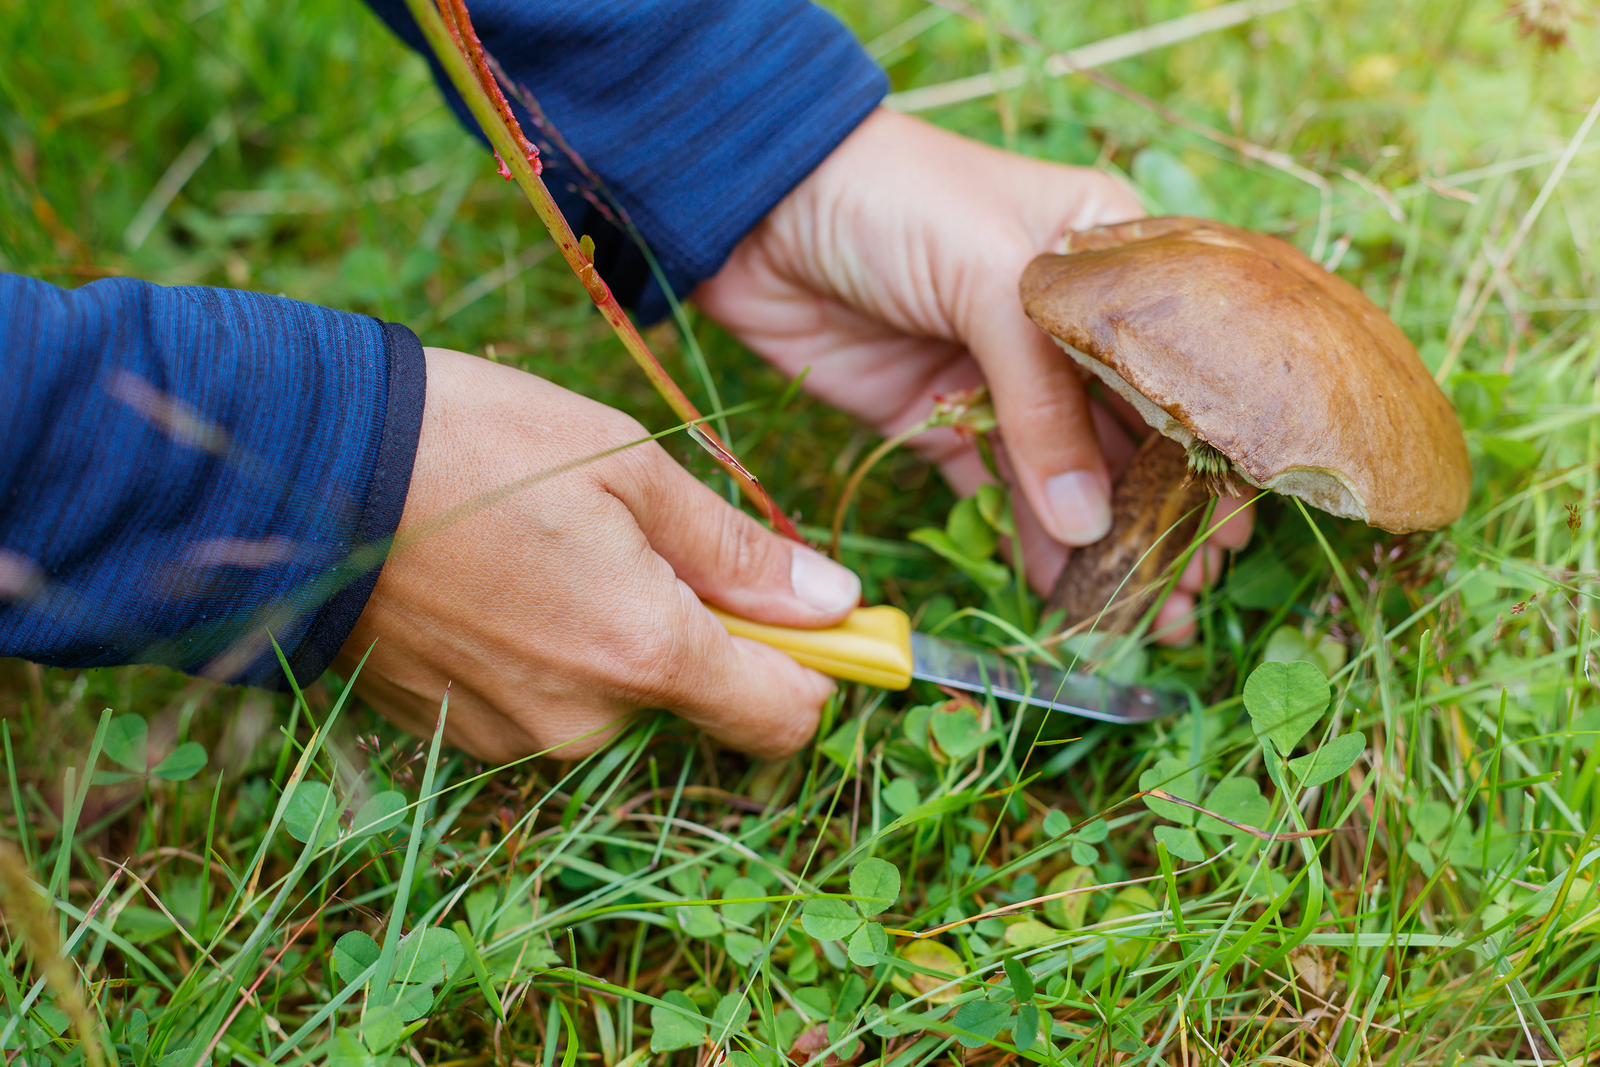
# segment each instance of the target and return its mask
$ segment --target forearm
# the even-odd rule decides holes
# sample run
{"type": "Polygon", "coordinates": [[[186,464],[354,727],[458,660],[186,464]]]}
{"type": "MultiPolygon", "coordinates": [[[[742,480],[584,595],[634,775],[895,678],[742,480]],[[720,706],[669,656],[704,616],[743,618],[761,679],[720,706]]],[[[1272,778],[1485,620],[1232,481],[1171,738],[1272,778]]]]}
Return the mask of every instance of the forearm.
{"type": "Polygon", "coordinates": [[[0,408],[0,653],[68,667],[154,661],[232,681],[269,684],[283,680],[271,643],[276,640],[302,680],[316,676],[331,660],[364,605],[403,507],[421,415],[424,372],[420,348],[408,331],[367,318],[243,291],[161,287],[119,278],[68,291],[16,276],[0,275],[0,373],[11,386],[0,408]]]}
{"type": "MultiPolygon", "coordinates": [[[[531,92],[553,125],[616,199],[653,250],[672,289],[681,297],[718,270],[737,242],[868,115],[887,90],[887,79],[834,16],[806,0],[475,0],[469,5],[478,33],[512,80],[531,92]]],[[[512,105],[527,134],[539,144],[546,168],[544,178],[575,231],[596,239],[596,265],[618,296],[647,322],[664,316],[668,305],[638,250],[590,199],[598,199],[579,170],[515,99],[512,105]]],[[[403,0],[367,0],[405,42],[432,58],[403,0]]],[[[470,128],[475,128],[459,98],[434,64],[444,95],[470,128]]]]}

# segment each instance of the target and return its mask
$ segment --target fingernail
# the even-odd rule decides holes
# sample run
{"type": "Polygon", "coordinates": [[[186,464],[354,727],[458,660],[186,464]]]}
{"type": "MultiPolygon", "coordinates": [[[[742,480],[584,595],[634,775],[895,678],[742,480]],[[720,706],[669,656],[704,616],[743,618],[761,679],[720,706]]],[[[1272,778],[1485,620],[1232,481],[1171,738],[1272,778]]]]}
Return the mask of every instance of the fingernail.
{"type": "Polygon", "coordinates": [[[1059,474],[1047,479],[1043,485],[1052,520],[1052,532],[1056,539],[1067,544],[1086,545],[1098,540],[1108,532],[1112,521],[1108,493],[1102,478],[1093,472],[1081,470],[1059,474]]]}
{"type": "Polygon", "coordinates": [[[845,611],[855,606],[860,599],[860,580],[853,572],[806,546],[796,545],[792,548],[791,585],[796,596],[814,609],[829,614],[845,611]]]}

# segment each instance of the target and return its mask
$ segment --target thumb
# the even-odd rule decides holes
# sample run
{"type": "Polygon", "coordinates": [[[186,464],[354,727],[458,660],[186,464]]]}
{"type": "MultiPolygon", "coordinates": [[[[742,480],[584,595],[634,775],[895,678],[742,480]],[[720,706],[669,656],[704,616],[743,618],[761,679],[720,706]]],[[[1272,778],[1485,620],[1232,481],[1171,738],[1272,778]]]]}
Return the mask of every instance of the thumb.
{"type": "Polygon", "coordinates": [[[719,497],[658,449],[628,486],[611,487],[629,506],[654,551],[672,566],[676,575],[700,597],[736,615],[770,624],[815,628],[839,623],[860,602],[860,581],[853,572],[808,547],[775,534],[719,497]]]}
{"type": "Polygon", "coordinates": [[[1026,317],[1012,292],[1007,300],[988,301],[986,312],[974,320],[967,340],[988,381],[1001,433],[1019,485],[1046,531],[1059,543],[1084,546],[1102,538],[1110,527],[1110,478],[1102,456],[1086,392],[1075,363],[1026,317]]]}

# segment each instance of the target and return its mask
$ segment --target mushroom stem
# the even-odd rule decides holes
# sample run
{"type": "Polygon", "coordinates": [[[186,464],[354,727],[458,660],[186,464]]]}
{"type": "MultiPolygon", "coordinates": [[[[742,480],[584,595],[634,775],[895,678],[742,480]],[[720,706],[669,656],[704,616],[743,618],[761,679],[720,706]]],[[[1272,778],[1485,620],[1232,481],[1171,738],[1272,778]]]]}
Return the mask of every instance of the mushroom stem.
{"type": "Polygon", "coordinates": [[[1072,551],[1047,603],[1050,611],[1065,609],[1064,628],[1092,619],[1094,630],[1122,633],[1132,630],[1161,590],[1158,580],[1173,561],[1188,548],[1198,530],[1204,511],[1202,505],[1211,497],[1211,471],[1192,470],[1190,456],[1183,446],[1152,430],[1112,489],[1112,527],[1103,539],[1072,551]],[[1148,590],[1107,611],[1109,603],[1148,590]]]}

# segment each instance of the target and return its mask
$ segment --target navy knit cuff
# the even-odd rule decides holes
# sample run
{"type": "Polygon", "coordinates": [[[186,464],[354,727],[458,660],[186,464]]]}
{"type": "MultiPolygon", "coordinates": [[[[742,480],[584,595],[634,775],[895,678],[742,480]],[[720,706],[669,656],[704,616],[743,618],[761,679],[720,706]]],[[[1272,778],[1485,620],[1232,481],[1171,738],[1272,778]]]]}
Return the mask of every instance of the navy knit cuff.
{"type": "MultiPolygon", "coordinates": [[[[569,145],[627,213],[659,262],[668,284],[680,299],[717,272],[739,241],[873,111],[887,91],[888,80],[838,18],[807,0],[470,0],[475,28],[512,81],[532,94],[554,131],[542,127],[515,98],[511,104],[527,135],[540,146],[545,182],[575,232],[594,238],[596,266],[620,301],[647,323],[667,315],[669,304],[636,244],[614,222],[607,200],[559,145],[569,145]]],[[[469,130],[480,131],[433,57],[403,0],[366,0],[401,38],[426,56],[447,100],[469,130]]]]}
{"type": "Polygon", "coordinates": [[[330,661],[362,610],[402,511],[420,427],[424,378],[421,348],[409,331],[357,315],[248,291],[189,287],[167,288],[129,279],[105,279],[71,290],[0,272],[0,467],[0,654],[68,668],[154,662],[232,682],[278,686],[285,678],[268,636],[286,650],[296,675],[310,680],[330,661]]]}
{"type": "MultiPolygon", "coordinates": [[[[425,397],[426,365],[421,343],[410,329],[399,324],[383,323],[386,348],[387,391],[384,422],[373,472],[357,527],[358,541],[387,555],[388,545],[399,526],[411,478],[420,433],[425,397]]],[[[349,567],[333,581],[342,584],[313,618],[301,642],[287,658],[298,685],[304,686],[317,679],[330,665],[354,627],[378,579],[382,566],[382,558],[374,565],[349,567]]],[[[275,666],[276,671],[261,682],[281,691],[288,689],[287,680],[275,666]]]]}

